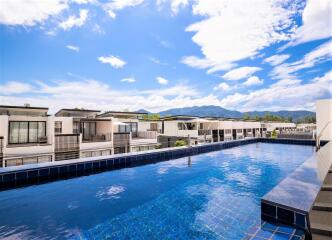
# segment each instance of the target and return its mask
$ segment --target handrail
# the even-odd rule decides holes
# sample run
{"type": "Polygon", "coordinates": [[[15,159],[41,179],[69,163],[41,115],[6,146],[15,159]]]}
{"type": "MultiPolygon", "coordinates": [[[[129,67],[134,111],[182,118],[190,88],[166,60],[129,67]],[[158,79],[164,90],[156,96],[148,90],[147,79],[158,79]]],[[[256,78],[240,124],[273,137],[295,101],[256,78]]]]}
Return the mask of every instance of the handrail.
{"type": "Polygon", "coordinates": [[[321,138],[324,131],[331,122],[332,124],[332,120],[331,120],[327,122],[323,128],[320,133],[316,138],[316,153],[320,148],[320,138],[321,138]]]}

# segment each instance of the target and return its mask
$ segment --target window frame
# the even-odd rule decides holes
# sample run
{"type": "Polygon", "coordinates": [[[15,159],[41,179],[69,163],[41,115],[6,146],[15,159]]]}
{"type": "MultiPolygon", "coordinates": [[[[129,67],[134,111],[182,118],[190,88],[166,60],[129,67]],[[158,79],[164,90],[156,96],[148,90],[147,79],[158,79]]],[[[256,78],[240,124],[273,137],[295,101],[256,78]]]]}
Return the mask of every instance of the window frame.
{"type": "Polygon", "coordinates": [[[42,137],[46,137],[47,135],[47,122],[45,121],[19,121],[15,120],[13,121],[9,121],[8,124],[8,144],[34,144],[39,143],[38,138],[39,140],[39,134],[40,132],[39,127],[39,123],[43,123],[44,124],[44,128],[45,136],[42,137]],[[12,134],[11,133],[11,124],[13,123],[19,123],[18,132],[18,138],[20,135],[20,127],[21,123],[28,123],[27,126],[27,141],[25,142],[20,142],[20,141],[19,137],[17,142],[12,142],[11,139],[12,134]],[[30,141],[30,123],[37,123],[37,140],[35,141],[30,141]]]}

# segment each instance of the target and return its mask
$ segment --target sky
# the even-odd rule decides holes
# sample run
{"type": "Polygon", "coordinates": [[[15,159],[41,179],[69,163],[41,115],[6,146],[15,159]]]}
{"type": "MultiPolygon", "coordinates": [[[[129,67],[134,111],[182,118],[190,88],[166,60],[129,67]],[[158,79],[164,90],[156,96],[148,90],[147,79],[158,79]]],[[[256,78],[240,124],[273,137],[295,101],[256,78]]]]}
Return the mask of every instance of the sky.
{"type": "Polygon", "coordinates": [[[332,0],[197,0],[0,0],[0,105],[22,105],[27,103],[32,106],[49,107],[51,114],[62,108],[80,108],[106,110],[132,110],[144,109],[154,112],[181,107],[212,105],[240,111],[265,110],[315,110],[315,101],[319,99],[332,98],[332,0]]]}

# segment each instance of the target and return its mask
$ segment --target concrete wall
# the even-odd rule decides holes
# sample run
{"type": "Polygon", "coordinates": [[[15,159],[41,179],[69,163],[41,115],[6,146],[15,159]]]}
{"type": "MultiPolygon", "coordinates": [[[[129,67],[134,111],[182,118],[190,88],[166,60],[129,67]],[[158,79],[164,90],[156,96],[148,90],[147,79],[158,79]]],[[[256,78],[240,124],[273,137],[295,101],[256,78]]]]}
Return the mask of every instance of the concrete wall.
{"type": "Polygon", "coordinates": [[[316,118],[317,132],[317,136],[318,136],[322,133],[321,140],[332,140],[332,99],[323,99],[325,100],[320,100],[316,101],[316,118]],[[326,127],[324,131],[322,132],[325,126],[326,127]]]}
{"type": "Polygon", "coordinates": [[[139,121],[138,124],[138,131],[147,131],[151,129],[151,123],[156,123],[157,125],[158,132],[159,130],[160,132],[162,128],[162,124],[161,121],[139,121]]]}
{"type": "Polygon", "coordinates": [[[56,122],[54,121],[58,121],[62,122],[62,133],[60,134],[72,134],[73,132],[73,118],[71,117],[53,117],[54,124],[56,122]]]}
{"type": "Polygon", "coordinates": [[[179,130],[178,125],[178,123],[183,123],[183,121],[164,121],[164,135],[168,136],[172,136],[187,137],[189,133],[191,137],[198,137],[198,130],[179,130]]]}

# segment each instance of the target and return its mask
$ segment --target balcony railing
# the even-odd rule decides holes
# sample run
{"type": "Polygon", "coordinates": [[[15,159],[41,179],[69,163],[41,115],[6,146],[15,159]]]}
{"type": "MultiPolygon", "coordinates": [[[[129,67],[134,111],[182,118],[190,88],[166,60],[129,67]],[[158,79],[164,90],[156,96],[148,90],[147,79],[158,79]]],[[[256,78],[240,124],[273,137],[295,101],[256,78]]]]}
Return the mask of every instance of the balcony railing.
{"type": "Polygon", "coordinates": [[[63,152],[78,151],[79,149],[79,134],[62,134],[60,135],[55,135],[55,152],[63,152]]]}
{"type": "Polygon", "coordinates": [[[136,135],[137,136],[131,136],[134,138],[151,139],[156,139],[157,137],[157,132],[155,131],[138,131],[136,135]]]}
{"type": "Polygon", "coordinates": [[[202,136],[207,135],[212,135],[212,130],[210,129],[199,129],[198,131],[198,135],[200,136],[204,135],[202,136]]]}
{"type": "Polygon", "coordinates": [[[114,133],[113,136],[113,143],[114,147],[123,147],[129,145],[130,141],[130,133],[114,133]]]}
{"type": "Polygon", "coordinates": [[[85,142],[96,142],[111,141],[112,139],[111,135],[109,132],[108,134],[94,135],[87,136],[83,136],[82,141],[85,142]]]}

